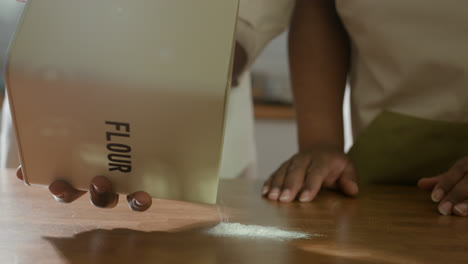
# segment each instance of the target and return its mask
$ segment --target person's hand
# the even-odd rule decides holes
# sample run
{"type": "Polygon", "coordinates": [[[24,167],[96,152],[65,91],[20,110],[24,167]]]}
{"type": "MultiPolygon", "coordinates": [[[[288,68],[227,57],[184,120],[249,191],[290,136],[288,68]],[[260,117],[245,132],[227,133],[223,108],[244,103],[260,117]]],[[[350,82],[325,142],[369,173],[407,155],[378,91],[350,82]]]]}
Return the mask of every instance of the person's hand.
{"type": "MultiPolygon", "coordinates": [[[[90,200],[93,205],[100,208],[113,208],[118,204],[119,195],[113,192],[112,184],[106,177],[98,176],[93,178],[90,184],[90,200]]],[[[49,187],[49,190],[56,200],[63,203],[71,203],[86,193],[87,192],[74,189],[71,185],[64,181],[54,181],[49,187]]],[[[152,201],[151,197],[145,192],[137,192],[127,196],[127,201],[130,208],[134,211],[143,212],[150,208],[152,201]]],[[[23,180],[23,174],[20,166],[16,172],[18,179],[23,180]]]]}
{"type": "Polygon", "coordinates": [[[468,216],[468,157],[464,157],[457,162],[455,164],[450,170],[440,175],[433,177],[421,179],[418,183],[418,185],[422,190],[431,191],[431,199],[438,204],[438,210],[443,215],[449,215],[454,214],[460,216],[468,216]]]}
{"type": "Polygon", "coordinates": [[[233,63],[232,82],[232,87],[235,87],[239,85],[239,78],[242,73],[245,69],[245,67],[247,63],[247,54],[244,48],[236,41],[235,46],[234,59],[233,63]]]}
{"type": "Polygon", "coordinates": [[[282,165],[265,183],[261,194],[274,201],[279,200],[282,202],[292,202],[297,196],[300,202],[309,202],[314,199],[322,187],[337,189],[350,196],[354,196],[358,194],[357,177],[355,167],[344,153],[339,148],[330,146],[318,146],[311,151],[296,154],[282,165]]]}

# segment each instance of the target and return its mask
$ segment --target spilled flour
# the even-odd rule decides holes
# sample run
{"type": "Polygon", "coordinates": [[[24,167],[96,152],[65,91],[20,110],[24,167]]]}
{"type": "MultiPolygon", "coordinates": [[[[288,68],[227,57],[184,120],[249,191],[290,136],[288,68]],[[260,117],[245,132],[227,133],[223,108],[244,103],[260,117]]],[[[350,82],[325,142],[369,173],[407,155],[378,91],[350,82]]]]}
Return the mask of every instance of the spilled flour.
{"type": "Polygon", "coordinates": [[[267,239],[280,241],[284,241],[296,239],[303,239],[312,237],[321,236],[316,234],[312,235],[305,233],[300,232],[286,231],[273,227],[268,227],[253,225],[245,225],[238,223],[229,223],[223,222],[212,228],[207,230],[206,233],[213,236],[222,237],[233,237],[255,239],[267,239]]]}

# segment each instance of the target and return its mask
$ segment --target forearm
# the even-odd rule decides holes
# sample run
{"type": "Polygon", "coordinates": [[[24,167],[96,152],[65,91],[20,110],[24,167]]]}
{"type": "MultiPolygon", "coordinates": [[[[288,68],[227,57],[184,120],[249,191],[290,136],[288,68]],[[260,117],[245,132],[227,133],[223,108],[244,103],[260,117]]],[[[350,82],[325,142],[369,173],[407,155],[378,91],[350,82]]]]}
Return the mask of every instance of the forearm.
{"type": "Polygon", "coordinates": [[[343,127],[342,106],[347,74],[349,69],[350,50],[348,37],[339,19],[334,6],[334,1],[326,0],[299,0],[297,4],[292,20],[289,39],[289,50],[291,77],[298,123],[299,145],[301,151],[307,150],[318,144],[333,145],[342,148],[344,144],[343,133],[343,127]]]}

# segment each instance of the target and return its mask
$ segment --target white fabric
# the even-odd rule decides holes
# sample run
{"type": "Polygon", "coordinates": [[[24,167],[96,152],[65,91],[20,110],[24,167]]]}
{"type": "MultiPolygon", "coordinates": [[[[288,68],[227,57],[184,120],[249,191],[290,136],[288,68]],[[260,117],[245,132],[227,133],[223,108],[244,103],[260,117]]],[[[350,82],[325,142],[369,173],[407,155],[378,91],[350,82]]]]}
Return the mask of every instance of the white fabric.
{"type": "MultiPolygon", "coordinates": [[[[336,0],[337,10],[352,40],[352,70],[350,77],[352,89],[351,98],[353,133],[357,137],[377,115],[384,109],[428,119],[464,122],[468,122],[468,30],[468,1],[457,0],[437,1],[418,0],[410,1],[403,0],[385,1],[363,0],[336,0]]],[[[238,24],[238,40],[247,50],[249,54],[257,55],[266,43],[280,31],[287,27],[295,1],[291,0],[241,0],[240,18],[238,24]]]]}
{"type": "Polygon", "coordinates": [[[256,157],[254,135],[254,130],[253,108],[252,103],[250,74],[246,73],[240,79],[239,86],[232,88],[229,100],[223,148],[222,156],[220,178],[235,178],[242,174],[247,168],[255,163],[256,157]]]}
{"type": "Polygon", "coordinates": [[[247,68],[249,68],[268,42],[281,33],[288,27],[292,13],[295,4],[295,0],[240,0],[240,5],[236,39],[247,52],[248,56],[247,68]]]}
{"type": "Polygon", "coordinates": [[[2,116],[0,131],[0,168],[17,168],[20,164],[16,142],[16,139],[13,127],[12,120],[7,97],[6,96],[3,103],[1,116],[2,116]]]}
{"type": "Polygon", "coordinates": [[[460,122],[468,122],[468,15],[467,17],[468,1],[456,0],[437,1],[417,0],[408,1],[404,0],[381,1],[369,0],[336,0],[339,14],[352,40],[351,104],[354,135],[356,138],[382,110],[389,110],[427,119],[460,122]]]}

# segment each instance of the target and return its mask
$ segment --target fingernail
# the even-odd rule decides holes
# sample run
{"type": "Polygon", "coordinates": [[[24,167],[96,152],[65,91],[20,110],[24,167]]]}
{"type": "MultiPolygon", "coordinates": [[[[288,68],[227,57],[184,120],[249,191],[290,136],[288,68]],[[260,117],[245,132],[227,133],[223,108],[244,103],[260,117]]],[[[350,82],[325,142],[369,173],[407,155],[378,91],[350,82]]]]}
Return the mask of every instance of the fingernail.
{"type": "Polygon", "coordinates": [[[60,198],[64,196],[64,192],[63,189],[65,188],[58,188],[56,183],[52,183],[49,187],[50,188],[48,188],[51,194],[56,197],[60,198]]]}
{"type": "Polygon", "coordinates": [[[269,194],[268,198],[272,200],[277,200],[279,195],[280,191],[278,188],[274,188],[274,190],[273,188],[269,194]]]}
{"type": "Polygon", "coordinates": [[[268,186],[264,186],[262,190],[262,195],[264,195],[268,192],[269,188],[268,186]]]}
{"type": "Polygon", "coordinates": [[[308,202],[309,200],[309,191],[303,191],[300,197],[299,201],[302,202],[308,202]]]}
{"type": "Polygon", "coordinates": [[[283,191],[280,198],[280,201],[287,201],[290,197],[290,190],[287,190],[287,189],[283,191]]]}
{"type": "Polygon", "coordinates": [[[459,213],[463,215],[464,215],[468,214],[468,204],[461,203],[463,204],[459,204],[454,207],[454,211],[455,210],[459,213]]]}
{"type": "Polygon", "coordinates": [[[93,184],[93,186],[97,194],[102,194],[106,192],[106,188],[102,186],[100,186],[93,184]]]}
{"type": "Polygon", "coordinates": [[[141,203],[136,199],[135,199],[133,200],[136,205],[140,207],[143,207],[145,205],[141,203]]]}
{"type": "Polygon", "coordinates": [[[438,189],[434,191],[431,196],[432,200],[432,201],[436,202],[440,202],[443,198],[444,194],[444,191],[440,189],[438,189]]]}
{"type": "Polygon", "coordinates": [[[443,215],[449,215],[452,208],[452,203],[450,202],[446,202],[444,203],[440,206],[439,207],[439,212],[443,215]]]}

